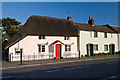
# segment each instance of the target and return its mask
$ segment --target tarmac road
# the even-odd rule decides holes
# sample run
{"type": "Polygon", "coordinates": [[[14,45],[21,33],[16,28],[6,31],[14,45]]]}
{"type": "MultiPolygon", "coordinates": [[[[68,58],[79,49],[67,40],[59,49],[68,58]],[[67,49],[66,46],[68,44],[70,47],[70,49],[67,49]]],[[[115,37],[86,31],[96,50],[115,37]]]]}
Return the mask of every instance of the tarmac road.
{"type": "Polygon", "coordinates": [[[114,59],[104,59],[100,60],[84,61],[74,62],[66,63],[54,64],[46,65],[42,65],[26,67],[17,68],[9,69],[5,69],[4,68],[2,77],[3,79],[16,78],[91,78],[102,79],[106,80],[110,78],[118,78],[119,76],[119,63],[117,58],[112,58],[114,59]]]}

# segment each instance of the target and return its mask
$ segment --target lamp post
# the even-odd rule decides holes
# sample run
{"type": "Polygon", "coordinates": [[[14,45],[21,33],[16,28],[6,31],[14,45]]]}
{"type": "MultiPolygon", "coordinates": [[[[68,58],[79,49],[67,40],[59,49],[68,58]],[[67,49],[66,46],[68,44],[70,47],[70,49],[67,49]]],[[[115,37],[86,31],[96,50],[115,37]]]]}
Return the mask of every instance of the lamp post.
{"type": "Polygon", "coordinates": [[[20,49],[20,65],[22,65],[22,49],[20,49]]]}

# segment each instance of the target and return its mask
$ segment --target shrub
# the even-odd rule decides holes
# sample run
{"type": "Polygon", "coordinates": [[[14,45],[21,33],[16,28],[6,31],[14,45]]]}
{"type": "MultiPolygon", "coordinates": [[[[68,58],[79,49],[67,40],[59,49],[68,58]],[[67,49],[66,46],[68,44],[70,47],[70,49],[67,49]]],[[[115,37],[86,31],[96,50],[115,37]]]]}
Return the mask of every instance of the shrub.
{"type": "Polygon", "coordinates": [[[80,56],[83,57],[83,55],[80,56]]]}
{"type": "Polygon", "coordinates": [[[116,54],[120,54],[120,51],[116,52],[114,53],[116,54]]]}
{"type": "Polygon", "coordinates": [[[85,57],[89,57],[91,55],[85,55],[85,57]]]}

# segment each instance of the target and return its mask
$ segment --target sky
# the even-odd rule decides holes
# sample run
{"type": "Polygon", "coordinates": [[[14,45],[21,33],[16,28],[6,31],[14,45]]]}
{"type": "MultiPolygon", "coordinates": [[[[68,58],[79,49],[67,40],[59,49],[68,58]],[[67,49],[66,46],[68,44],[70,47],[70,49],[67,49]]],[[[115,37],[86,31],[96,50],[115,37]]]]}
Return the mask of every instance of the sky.
{"type": "Polygon", "coordinates": [[[60,18],[66,19],[68,17],[66,16],[71,16],[73,21],[75,22],[82,23],[88,23],[89,16],[93,17],[95,21],[95,25],[106,25],[104,24],[118,25],[118,2],[2,2],[2,18],[6,18],[8,17],[13,18],[22,23],[23,24],[25,24],[26,21],[30,16],[35,15],[46,16],[60,18]]]}

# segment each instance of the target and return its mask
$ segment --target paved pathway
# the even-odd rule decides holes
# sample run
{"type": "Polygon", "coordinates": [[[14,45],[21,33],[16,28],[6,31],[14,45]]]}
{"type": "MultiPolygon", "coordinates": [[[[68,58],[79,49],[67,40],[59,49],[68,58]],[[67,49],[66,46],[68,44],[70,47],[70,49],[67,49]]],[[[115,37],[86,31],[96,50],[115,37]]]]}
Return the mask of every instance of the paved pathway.
{"type": "Polygon", "coordinates": [[[103,56],[99,56],[87,57],[81,57],[80,61],[79,58],[63,59],[59,59],[45,60],[33,61],[29,61],[23,62],[23,65],[20,65],[20,62],[7,62],[3,61],[2,64],[2,69],[9,69],[14,68],[27,67],[33,66],[44,65],[56,64],[67,63],[74,62],[83,61],[94,60],[107,59],[118,58],[118,55],[107,55],[103,56]]]}

